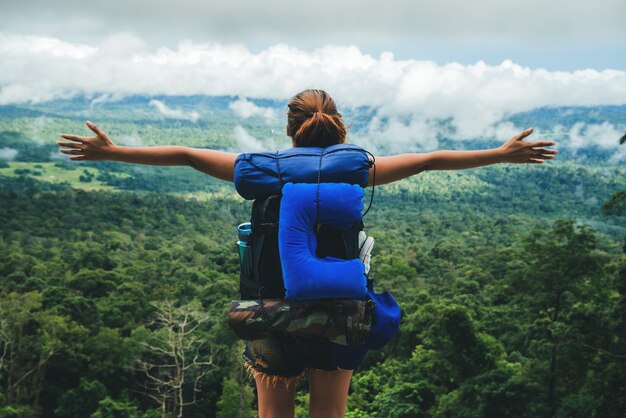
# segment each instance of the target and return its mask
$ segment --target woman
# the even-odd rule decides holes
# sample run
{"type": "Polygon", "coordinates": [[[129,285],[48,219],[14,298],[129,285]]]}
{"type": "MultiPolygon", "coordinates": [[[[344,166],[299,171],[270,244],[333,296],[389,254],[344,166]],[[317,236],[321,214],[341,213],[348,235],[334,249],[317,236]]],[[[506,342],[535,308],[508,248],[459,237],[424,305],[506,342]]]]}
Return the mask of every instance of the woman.
{"type": "MultiPolygon", "coordinates": [[[[309,411],[311,417],[342,417],[345,410],[349,386],[353,370],[339,369],[330,362],[324,346],[299,347],[295,344],[274,340],[261,340],[262,342],[246,342],[244,357],[246,369],[254,376],[257,385],[259,412],[259,417],[293,417],[297,381],[307,372],[310,383],[310,404],[309,411]],[[265,384],[279,380],[286,386],[265,384]]],[[[182,146],[129,147],[115,145],[102,130],[92,123],[87,121],[87,125],[96,135],[91,137],[64,134],[60,136],[74,142],[56,142],[64,148],[59,151],[70,155],[70,160],[106,160],[162,166],[187,165],[214,177],[231,182],[234,176],[234,163],[238,154],[206,149],[199,149],[182,146]]],[[[422,154],[414,153],[377,157],[375,179],[376,185],[391,183],[419,173],[425,170],[458,170],[500,163],[522,163],[539,164],[554,157],[557,151],[545,148],[556,143],[543,141],[533,142],[522,141],[534,131],[528,129],[495,149],[468,151],[436,151],[422,154]]],[[[294,147],[327,146],[346,142],[346,128],[333,100],[328,94],[320,90],[304,90],[289,100],[288,105],[286,132],[294,147]]],[[[372,186],[374,175],[370,173],[368,186],[372,186]]]]}

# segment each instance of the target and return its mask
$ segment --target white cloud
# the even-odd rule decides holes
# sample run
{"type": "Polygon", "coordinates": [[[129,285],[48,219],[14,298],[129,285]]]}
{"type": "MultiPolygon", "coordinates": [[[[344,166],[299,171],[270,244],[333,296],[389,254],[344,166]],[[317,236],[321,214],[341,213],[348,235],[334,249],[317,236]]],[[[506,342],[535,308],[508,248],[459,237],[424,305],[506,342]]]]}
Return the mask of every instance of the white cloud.
{"type": "MultiPolygon", "coordinates": [[[[271,137],[264,140],[263,142],[250,134],[245,128],[239,125],[233,129],[233,133],[236,143],[236,147],[231,151],[244,152],[258,152],[263,151],[284,149],[287,147],[287,143],[282,143],[271,137]]],[[[274,132],[272,129],[270,132],[274,132]]]]}
{"type": "Polygon", "coordinates": [[[181,109],[177,108],[170,108],[163,102],[159,100],[154,99],[149,102],[150,106],[156,107],[160,114],[167,118],[173,119],[188,120],[192,122],[196,122],[198,120],[199,116],[198,112],[194,110],[190,111],[185,111],[181,109]]]}
{"type": "Polygon", "coordinates": [[[618,145],[618,139],[623,135],[622,131],[617,129],[614,125],[607,122],[600,124],[586,124],[582,122],[578,122],[570,129],[566,136],[569,138],[567,145],[574,151],[585,148],[587,149],[595,147],[603,149],[615,149],[615,152],[606,163],[610,164],[617,164],[626,160],[626,147],[618,145]]]}
{"type": "Polygon", "coordinates": [[[590,143],[601,148],[613,148],[617,143],[617,139],[621,136],[621,132],[616,129],[613,125],[607,122],[600,124],[586,124],[582,122],[577,122],[570,130],[568,134],[570,138],[570,146],[575,149],[588,146],[590,143]]]}
{"type": "Polygon", "coordinates": [[[380,152],[395,153],[411,151],[418,152],[426,152],[434,150],[438,147],[437,135],[440,130],[429,121],[416,118],[411,119],[406,123],[393,116],[383,121],[378,117],[373,117],[364,133],[357,134],[355,142],[363,145],[372,152],[380,152]]]}
{"type": "Polygon", "coordinates": [[[119,100],[123,99],[124,96],[118,93],[106,93],[98,95],[90,101],[90,110],[92,110],[97,106],[101,104],[118,101],[119,100]]]}
{"type": "Polygon", "coordinates": [[[11,148],[5,148],[0,148],[0,160],[7,160],[11,161],[15,158],[18,153],[19,152],[15,149],[11,148]]]}
{"type": "Polygon", "coordinates": [[[234,128],[233,132],[237,145],[237,149],[241,151],[250,152],[254,152],[266,150],[265,149],[264,145],[258,140],[247,132],[246,129],[239,125],[234,128]]]}
{"type": "MultiPolygon", "coordinates": [[[[184,41],[173,47],[149,48],[143,40],[131,34],[123,33],[92,45],[70,43],[56,38],[0,34],[0,104],[37,102],[83,94],[95,98],[92,104],[133,94],[150,95],[228,95],[241,97],[230,104],[230,108],[241,118],[257,116],[270,120],[281,119],[272,110],[257,105],[245,98],[264,98],[285,100],[304,88],[320,88],[329,92],[337,101],[339,108],[366,106],[373,108],[375,117],[362,135],[374,148],[393,150],[428,150],[437,146],[438,135],[443,134],[453,139],[498,138],[505,140],[527,126],[516,127],[503,121],[507,116],[545,106],[626,105],[626,71],[606,70],[549,71],[541,68],[525,67],[507,60],[497,65],[488,65],[481,61],[468,65],[451,62],[440,66],[433,61],[397,59],[389,51],[377,57],[362,52],[357,46],[328,45],[308,52],[282,43],[254,52],[241,45],[184,41]]],[[[153,100],[151,104],[165,117],[195,121],[200,117],[196,111],[168,107],[163,101],[153,100]]],[[[609,144],[609,128],[587,128],[584,134],[589,141],[609,144]]],[[[574,147],[582,134],[572,131],[574,147]]],[[[251,140],[240,132],[243,143],[251,140]]]]}
{"type": "Polygon", "coordinates": [[[260,117],[265,119],[266,121],[271,122],[277,120],[278,116],[277,111],[272,108],[258,106],[254,103],[249,101],[244,98],[239,98],[238,100],[234,101],[229,104],[229,108],[234,112],[236,116],[245,119],[252,117],[260,117]]]}
{"type": "Polygon", "coordinates": [[[182,42],[173,49],[163,47],[155,50],[127,49],[123,47],[126,38],[110,38],[107,45],[90,47],[65,43],[57,39],[27,37],[35,46],[29,47],[25,37],[1,35],[0,40],[0,104],[47,100],[79,93],[121,95],[125,94],[170,95],[234,95],[243,97],[285,99],[305,88],[314,87],[324,88],[338,100],[340,107],[367,105],[381,108],[390,113],[419,114],[429,117],[454,114],[463,136],[465,131],[474,132],[476,123],[481,126],[500,119],[501,115],[548,105],[574,105],[623,104],[626,100],[626,72],[613,70],[584,70],[569,72],[555,72],[524,67],[507,60],[493,67],[481,62],[470,65],[453,63],[438,65],[431,61],[396,60],[391,53],[384,53],[377,58],[362,52],[355,46],[325,46],[308,53],[281,43],[255,53],[240,45],[182,42]],[[41,44],[63,45],[70,50],[89,50],[84,54],[60,54],[58,50],[40,49],[41,44]],[[122,57],[112,55],[116,45],[127,54],[122,57]]]}
{"type": "Polygon", "coordinates": [[[95,53],[97,49],[91,46],[71,43],[62,41],[58,39],[50,37],[14,35],[8,36],[0,33],[0,54],[4,55],[21,54],[39,54],[50,55],[59,58],[64,58],[78,60],[87,58],[95,53]]]}

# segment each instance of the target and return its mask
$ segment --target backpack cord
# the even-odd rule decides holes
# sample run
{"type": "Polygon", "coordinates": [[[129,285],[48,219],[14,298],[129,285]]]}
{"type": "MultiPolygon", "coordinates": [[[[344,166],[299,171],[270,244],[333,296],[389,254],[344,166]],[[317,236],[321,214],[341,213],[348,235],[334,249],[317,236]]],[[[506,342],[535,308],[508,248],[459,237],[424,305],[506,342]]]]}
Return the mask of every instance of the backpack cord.
{"type": "Polygon", "coordinates": [[[280,170],[280,165],[279,150],[277,150],[276,153],[276,169],[280,186],[281,186],[281,190],[284,185],[280,170]]]}
{"type": "Polygon", "coordinates": [[[321,177],[322,161],[324,153],[325,147],[320,154],[320,155],[317,180],[316,201],[316,223],[318,222],[319,218],[319,207],[320,187],[321,177]]]}
{"type": "Polygon", "coordinates": [[[372,205],[374,197],[374,194],[376,182],[376,169],[375,156],[371,153],[369,151],[365,151],[368,155],[372,157],[371,165],[373,166],[373,172],[372,191],[370,201],[367,210],[364,212],[363,217],[368,213],[372,205]]]}

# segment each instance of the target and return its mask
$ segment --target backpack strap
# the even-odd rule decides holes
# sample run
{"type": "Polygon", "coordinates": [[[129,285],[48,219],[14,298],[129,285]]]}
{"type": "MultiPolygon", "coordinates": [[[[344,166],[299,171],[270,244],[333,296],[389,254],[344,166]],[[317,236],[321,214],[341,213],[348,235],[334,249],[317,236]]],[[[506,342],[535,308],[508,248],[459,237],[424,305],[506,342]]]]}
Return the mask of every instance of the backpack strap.
{"type": "MultiPolygon", "coordinates": [[[[270,206],[280,202],[281,196],[277,195],[273,195],[261,201],[255,201],[252,217],[253,255],[253,288],[258,289],[257,297],[260,299],[268,296],[268,291],[271,297],[277,297],[275,292],[280,292],[282,289],[275,288],[277,284],[268,282],[268,280],[280,281],[282,284],[282,271],[274,271],[275,277],[270,278],[266,271],[261,271],[259,266],[266,265],[270,265],[270,260],[265,259],[262,264],[261,258],[267,258],[269,254],[273,254],[272,264],[280,267],[280,260],[276,243],[276,250],[266,249],[265,242],[268,235],[277,237],[278,231],[279,219],[274,222],[266,220],[266,215],[270,206]]],[[[278,217],[278,212],[275,216],[278,217]]]]}
{"type": "Polygon", "coordinates": [[[368,213],[371,208],[373,202],[376,183],[376,166],[375,157],[371,152],[367,151],[365,151],[371,158],[371,160],[369,160],[370,167],[373,167],[372,191],[371,194],[370,201],[367,209],[364,213],[363,216],[364,216],[368,213]]]}

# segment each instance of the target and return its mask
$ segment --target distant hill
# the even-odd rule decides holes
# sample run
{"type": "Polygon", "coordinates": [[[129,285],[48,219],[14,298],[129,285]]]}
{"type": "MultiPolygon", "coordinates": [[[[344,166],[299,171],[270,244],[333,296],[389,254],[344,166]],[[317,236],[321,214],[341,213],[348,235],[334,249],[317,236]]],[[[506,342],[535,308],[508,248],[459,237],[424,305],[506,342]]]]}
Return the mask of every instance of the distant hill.
{"type": "MultiPolygon", "coordinates": [[[[260,146],[274,149],[291,145],[284,133],[286,101],[266,99],[242,99],[257,112],[239,113],[231,104],[243,100],[234,96],[132,96],[117,98],[106,95],[94,95],[34,104],[0,106],[0,147],[15,147],[14,135],[19,134],[24,140],[36,140],[38,144],[52,144],[61,131],[80,132],[84,121],[90,119],[103,126],[113,137],[128,145],[183,145],[231,150],[245,150],[246,142],[240,143],[235,128],[241,126],[260,146]],[[267,117],[268,111],[274,117],[267,117]]],[[[620,137],[626,130],[626,105],[618,106],[568,107],[547,107],[507,116],[501,122],[509,122],[520,129],[534,127],[540,133],[530,137],[530,140],[554,140],[558,143],[559,159],[585,164],[619,165],[626,161],[626,157],[610,160],[616,152],[620,137]],[[571,132],[583,138],[576,150],[569,146],[571,132]],[[592,134],[588,132],[590,128],[596,129],[592,134]]],[[[373,138],[367,129],[375,115],[382,124],[386,123],[386,118],[376,115],[377,110],[369,107],[339,108],[349,126],[352,141],[367,147],[370,140],[377,144],[377,154],[387,154],[384,144],[394,142],[396,138],[373,138]]],[[[506,138],[490,138],[461,140],[449,137],[454,130],[449,119],[436,122],[438,149],[478,149],[500,146],[506,138]]],[[[411,142],[405,152],[416,152],[411,142]]]]}

